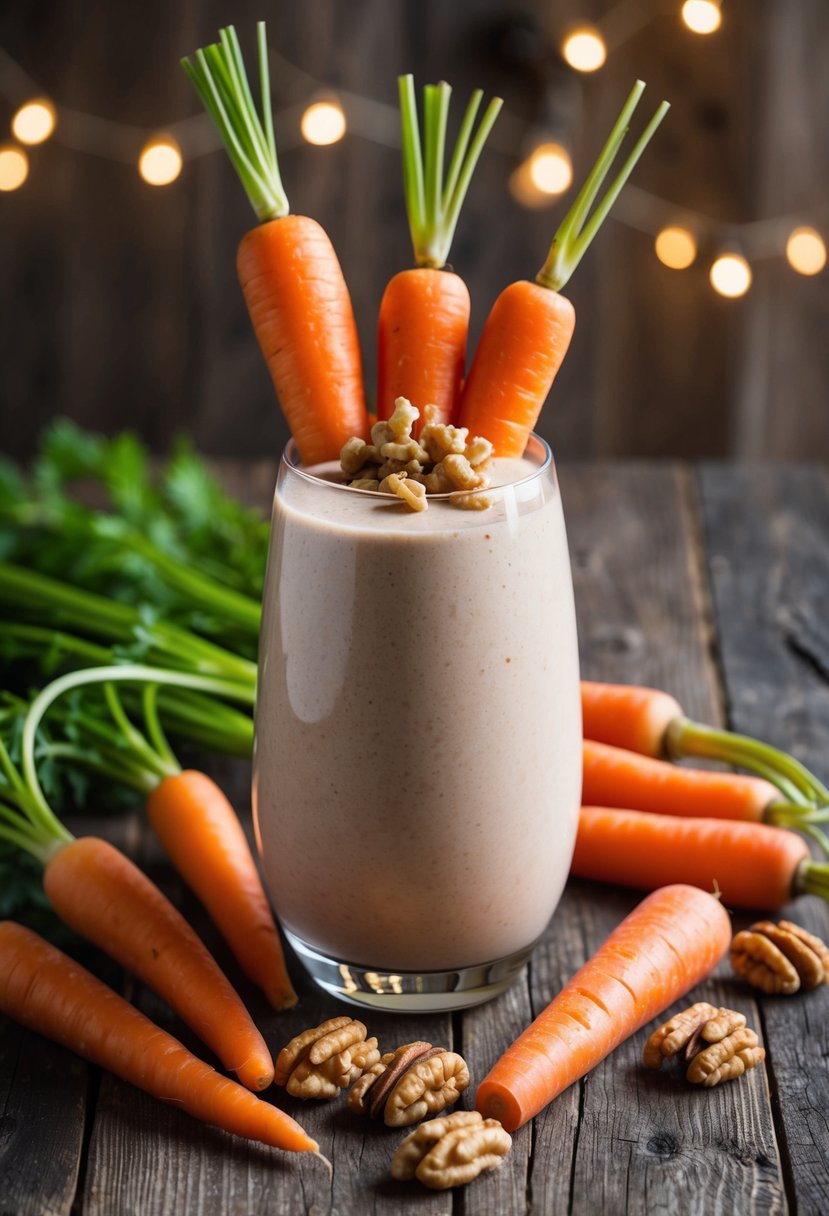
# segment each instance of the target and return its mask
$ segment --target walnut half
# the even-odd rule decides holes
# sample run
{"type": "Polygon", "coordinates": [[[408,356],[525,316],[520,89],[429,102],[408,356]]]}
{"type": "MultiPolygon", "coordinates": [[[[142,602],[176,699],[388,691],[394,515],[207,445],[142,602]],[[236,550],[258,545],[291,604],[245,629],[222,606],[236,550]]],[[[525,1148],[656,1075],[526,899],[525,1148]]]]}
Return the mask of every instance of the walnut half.
{"type": "Polygon", "coordinates": [[[280,1052],[275,1063],[274,1083],[285,1087],[291,1095],[301,1098],[331,1098],[354,1082],[366,1068],[370,1068],[380,1057],[376,1038],[366,1039],[366,1025],[347,1016],[341,1016],[329,1020],[294,1037],[280,1052]]]}
{"type": "Polygon", "coordinates": [[[753,1068],[766,1057],[755,1032],[746,1026],[745,1016],[736,1011],[714,1007],[707,1003],[701,1002],[674,1016],[657,1029],[647,1040],[644,1051],[644,1063],[649,1067],[659,1069],[665,1060],[678,1060],[686,1065],[686,1079],[692,1083],[712,1087],[723,1081],[736,1078],[753,1068]]]}
{"type": "Polygon", "coordinates": [[[387,1126],[409,1126],[454,1104],[469,1084],[470,1078],[466,1062],[457,1053],[420,1041],[399,1046],[395,1052],[387,1053],[354,1083],[348,1097],[348,1105],[352,1110],[377,1118],[381,1113],[387,1126]]]}
{"type": "Polygon", "coordinates": [[[781,920],[778,924],[768,921],[757,922],[748,930],[739,932],[733,939],[730,956],[733,970],[750,984],[768,994],[790,995],[802,989],[811,989],[829,982],[829,948],[818,938],[792,922],[781,920]]]}
{"type": "Polygon", "coordinates": [[[398,1148],[391,1162],[391,1177],[400,1180],[417,1179],[432,1189],[445,1189],[470,1182],[481,1173],[498,1168],[509,1151],[512,1143],[510,1136],[495,1119],[483,1119],[479,1113],[462,1111],[428,1121],[407,1136],[398,1148]]]}

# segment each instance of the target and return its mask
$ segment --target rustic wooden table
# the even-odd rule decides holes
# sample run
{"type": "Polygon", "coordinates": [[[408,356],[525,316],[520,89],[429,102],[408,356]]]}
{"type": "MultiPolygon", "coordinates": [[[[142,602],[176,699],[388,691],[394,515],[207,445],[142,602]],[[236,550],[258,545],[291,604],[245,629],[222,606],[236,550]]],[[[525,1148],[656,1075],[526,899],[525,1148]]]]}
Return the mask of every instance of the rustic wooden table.
{"type": "MultiPolygon", "coordinates": [[[[766,1067],[712,1091],[692,1090],[674,1076],[647,1073],[640,1065],[643,1030],[520,1132],[503,1168],[457,1193],[434,1193],[388,1180],[388,1162],[400,1134],[364,1124],[337,1103],[303,1107],[289,1103],[334,1163],[332,1180],[318,1163],[255,1147],[203,1126],[5,1021],[0,1024],[0,1213],[98,1216],[251,1213],[525,1213],[728,1213],[829,1212],[829,988],[792,998],[758,1000],[722,966],[696,995],[743,1010],[767,1047],[766,1067]]],[[[584,674],[591,678],[653,684],[673,691],[693,718],[729,724],[791,750],[826,777],[829,716],[829,635],[824,598],[829,590],[829,476],[819,468],[741,468],[629,464],[567,467],[561,473],[576,589],[584,674]]],[[[636,902],[634,893],[573,882],[523,978],[499,1000],[460,1016],[370,1017],[382,1044],[422,1038],[464,1051],[475,1081],[636,902]]],[[[304,985],[299,1009],[275,1016],[246,987],[209,931],[204,932],[244,994],[275,1050],[298,1030],[343,1009],[304,985]]],[[[153,853],[137,818],[119,822],[118,831],[195,919],[199,912],[153,853]]],[[[269,496],[272,467],[227,467],[230,486],[262,502],[269,496]]],[[[829,939],[829,909],[807,896],[790,909],[796,920],[829,939]]],[[[126,983],[126,993],[193,1047],[193,1041],[153,998],[126,983]]],[[[220,770],[245,802],[245,765],[220,770]]]]}

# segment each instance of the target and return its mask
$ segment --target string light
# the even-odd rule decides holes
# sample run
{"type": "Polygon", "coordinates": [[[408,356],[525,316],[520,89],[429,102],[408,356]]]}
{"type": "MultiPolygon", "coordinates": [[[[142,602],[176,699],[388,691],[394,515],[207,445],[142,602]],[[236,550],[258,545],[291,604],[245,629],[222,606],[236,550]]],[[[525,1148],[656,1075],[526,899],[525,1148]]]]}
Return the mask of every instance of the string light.
{"type": "Polygon", "coordinates": [[[0,191],[11,192],[22,186],[28,176],[29,168],[28,157],[23,149],[10,144],[0,146],[0,191]]]}
{"type": "Polygon", "coordinates": [[[719,0],[685,0],[681,10],[681,16],[686,27],[697,34],[706,35],[714,32],[720,27],[722,18],[719,0]]]}
{"type": "Polygon", "coordinates": [[[660,261],[666,266],[673,269],[685,269],[693,263],[697,254],[697,244],[693,234],[687,228],[677,225],[663,228],[657,235],[655,241],[655,252],[660,261]]]}
{"type": "Polygon", "coordinates": [[[605,63],[607,56],[606,44],[597,28],[590,26],[582,26],[573,30],[565,37],[561,50],[565,61],[577,71],[588,73],[598,70],[605,63]]]}
{"type": "Polygon", "coordinates": [[[44,142],[54,131],[56,123],[56,113],[53,105],[47,98],[40,98],[26,103],[17,110],[12,119],[11,130],[16,139],[27,145],[34,145],[44,142]]]}
{"type": "Polygon", "coordinates": [[[302,116],[300,127],[303,137],[309,143],[320,146],[330,145],[342,139],[347,129],[346,117],[341,105],[335,101],[317,101],[308,106],[302,116]]]}
{"type": "Polygon", "coordinates": [[[789,263],[794,270],[803,275],[816,275],[823,269],[827,260],[827,249],[822,237],[815,229],[808,227],[798,227],[791,232],[786,242],[786,256],[789,263]]]}
{"type": "Polygon", "coordinates": [[[167,185],[177,179],[181,172],[183,162],[181,151],[176,141],[169,136],[154,138],[144,146],[138,161],[138,170],[144,181],[155,186],[167,185]]]}
{"type": "Polygon", "coordinates": [[[728,298],[736,298],[745,294],[751,285],[752,275],[749,264],[743,256],[735,252],[729,252],[719,255],[710,268],[709,277],[712,286],[717,293],[728,298]]]}

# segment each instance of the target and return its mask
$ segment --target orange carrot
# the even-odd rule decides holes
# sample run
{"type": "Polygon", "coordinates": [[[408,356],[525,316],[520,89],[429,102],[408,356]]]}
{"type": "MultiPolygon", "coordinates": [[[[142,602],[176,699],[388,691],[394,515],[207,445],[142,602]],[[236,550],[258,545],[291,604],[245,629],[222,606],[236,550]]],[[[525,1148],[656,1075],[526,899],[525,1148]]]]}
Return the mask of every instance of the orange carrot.
{"type": "Polygon", "coordinates": [[[279,935],[251,851],[235,811],[219,787],[203,773],[189,770],[163,778],[147,799],[148,816],[158,838],[181,875],[198,896],[227,941],[246,975],[263,990],[274,1008],[282,1009],[295,1005],[297,998],[287,971],[279,935]]]}
{"type": "Polygon", "coordinates": [[[267,49],[264,22],[257,26],[259,70],[262,96],[261,117],[255,108],[236,32],[232,26],[220,31],[220,42],[195,52],[195,62],[184,59],[182,64],[218,130],[261,224],[243,237],[237,253],[237,268],[252,324],[303,464],[310,465],[336,458],[347,437],[368,435],[368,417],[365,406],[360,352],[352,306],[339,261],[327,236],[314,220],[290,214],[278,167],[271,108],[267,49]]]}
{"type": "Polygon", "coordinates": [[[148,1093],[181,1108],[202,1121],[243,1137],[290,1151],[318,1152],[318,1146],[290,1116],[216,1072],[82,967],[22,925],[0,921],[0,1010],[18,1023],[62,1045],[148,1093]]]}
{"type": "Polygon", "coordinates": [[[786,829],[757,823],[651,814],[647,812],[599,807],[582,807],[571,873],[584,878],[650,890],[668,883],[684,883],[707,890],[718,888],[726,905],[752,909],[777,909],[800,893],[814,893],[829,899],[829,867],[811,861],[808,847],[801,837],[786,829]]]}
{"type": "Polygon", "coordinates": [[[673,759],[706,758],[749,770],[773,783],[791,803],[803,805],[829,804],[829,790],[795,758],[763,742],[726,730],[701,724],[686,717],[679,702],[669,694],[653,688],[582,681],[581,688],[582,726],[584,738],[653,757],[667,756],[673,759]]]}
{"type": "MultiPolygon", "coordinates": [[[[396,398],[405,397],[421,410],[431,404],[434,421],[448,423],[454,419],[464,370],[470,306],[469,292],[461,279],[445,266],[458,218],[478,157],[502,104],[500,97],[491,101],[473,139],[471,134],[483,93],[476,89],[465,112],[445,180],[443,162],[451,87],[444,82],[424,88],[422,147],[413,78],[409,75],[399,77],[405,201],[417,268],[396,274],[387,286],[380,307],[378,337],[377,418],[390,418],[396,398]]],[[[422,416],[415,425],[415,436],[422,426],[422,416]]]]}
{"type": "Polygon", "coordinates": [[[485,324],[461,399],[459,423],[472,433],[492,440],[495,456],[520,457],[569,346],[576,321],[572,304],[558,293],[571,276],[667,110],[667,102],[662,103],[607,192],[590,213],[626,133],[628,124],[645,86],[638,80],[575,202],[557,230],[546,261],[533,283],[526,281],[513,282],[498,297],[485,324]]]}
{"type": "Polygon", "coordinates": [[[774,808],[780,794],[772,784],[760,778],[738,774],[690,769],[585,738],[583,742],[583,773],[582,800],[586,805],[627,808],[663,814],[774,823],[774,808]]]}
{"type": "Polygon", "coordinates": [[[731,936],[730,918],[716,898],[692,887],[675,884],[654,892],[635,909],[495,1064],[477,1090],[476,1107],[484,1116],[497,1119],[510,1132],[523,1125],[565,1089],[599,1063],[622,1042],[709,974],[729,948],[731,936]]]}
{"type": "Polygon", "coordinates": [[[226,1068],[236,1072],[243,1084],[257,1091],[273,1082],[273,1061],[265,1043],[239,997],[199,937],[158,888],[127,857],[107,842],[93,837],[81,837],[53,849],[45,865],[43,885],[49,899],[60,918],[83,937],[97,945],[160,995],[218,1056],[226,1068]]]}

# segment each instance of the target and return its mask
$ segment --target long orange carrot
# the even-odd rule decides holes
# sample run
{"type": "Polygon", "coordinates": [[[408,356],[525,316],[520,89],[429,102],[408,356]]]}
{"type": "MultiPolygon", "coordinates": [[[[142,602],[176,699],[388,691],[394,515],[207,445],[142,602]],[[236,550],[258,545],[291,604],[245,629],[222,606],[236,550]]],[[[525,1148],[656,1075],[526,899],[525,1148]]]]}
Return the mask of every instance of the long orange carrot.
{"type": "Polygon", "coordinates": [[[623,1041],[708,975],[728,950],[732,936],[729,916],[716,898],[692,887],[674,884],[651,894],[631,913],[491,1069],[477,1090],[476,1107],[486,1117],[496,1118],[510,1133],[525,1123],[576,1080],[593,1068],[623,1041]]]}
{"type": "Polygon", "coordinates": [[[199,937],[158,888],[125,855],[104,840],[82,836],[58,848],[46,863],[43,879],[44,890],[60,918],[83,937],[94,943],[160,995],[218,1056],[226,1068],[235,1072],[248,1088],[260,1091],[273,1081],[273,1061],[265,1043],[239,997],[199,937]]]}
{"type": "Polygon", "coordinates": [[[637,81],[598,159],[574,203],[555,234],[548,256],[534,283],[519,280],[506,288],[496,300],[484,327],[462,395],[459,422],[472,433],[492,440],[495,456],[521,456],[570,343],[576,318],[572,304],[558,293],[571,276],[667,110],[669,105],[663,101],[593,214],[589,214],[627,131],[628,123],[645,86],[637,81]]]}
{"type": "Polygon", "coordinates": [[[780,799],[779,791],[770,783],[760,778],[733,773],[685,768],[638,753],[585,738],[583,742],[583,773],[582,800],[585,805],[628,808],[663,814],[774,823],[775,805],[780,799]]]}
{"type": "Polygon", "coordinates": [[[335,459],[346,440],[353,435],[367,437],[368,429],[358,337],[350,298],[336,253],[322,228],[310,218],[291,215],[279,172],[271,111],[267,47],[264,22],[257,26],[259,69],[262,96],[261,117],[253,102],[237,37],[233,26],[220,30],[220,42],[195,52],[195,62],[185,59],[181,62],[219,132],[261,224],[243,237],[237,253],[237,268],[251,320],[301,459],[307,465],[335,459]]]}
{"type": "MultiPolygon", "coordinates": [[[[405,200],[417,268],[400,272],[391,279],[381,301],[378,328],[377,418],[388,419],[398,397],[405,397],[421,410],[432,404],[434,421],[448,423],[454,419],[464,372],[470,307],[469,293],[463,281],[446,264],[457,221],[480,152],[502,104],[500,97],[490,102],[473,140],[472,131],[482,96],[480,89],[473,94],[463,119],[445,180],[443,160],[451,87],[444,82],[424,88],[423,147],[421,143],[413,78],[409,75],[399,77],[405,200]]],[[[422,417],[415,426],[418,435],[422,417]]]]}
{"type": "Polygon", "coordinates": [[[22,925],[0,921],[0,1010],[17,1022],[116,1074],[122,1079],[212,1125],[241,1136],[290,1151],[318,1152],[318,1146],[291,1117],[209,1067],[82,967],[22,925]]]}
{"type": "Polygon", "coordinates": [[[278,932],[254,859],[236,813],[220,788],[207,775],[190,769],[164,778],[148,797],[147,810],[152,827],[174,865],[198,896],[227,941],[246,975],[264,991],[274,1008],[283,1009],[296,1004],[297,998],[287,971],[278,932]]]}
{"type": "Polygon", "coordinates": [[[763,742],[722,729],[701,724],[686,717],[680,704],[672,695],[653,688],[582,681],[581,688],[582,726],[584,738],[653,757],[688,758],[707,758],[749,770],[773,783],[790,801],[808,804],[829,804],[829,790],[795,758],[763,742]]]}
{"type": "Polygon", "coordinates": [[[812,861],[805,840],[789,830],[757,823],[682,817],[600,807],[582,807],[571,873],[581,877],[648,890],[673,882],[685,883],[707,890],[719,888],[727,905],[751,909],[776,909],[803,892],[829,897],[829,867],[812,861]]]}

